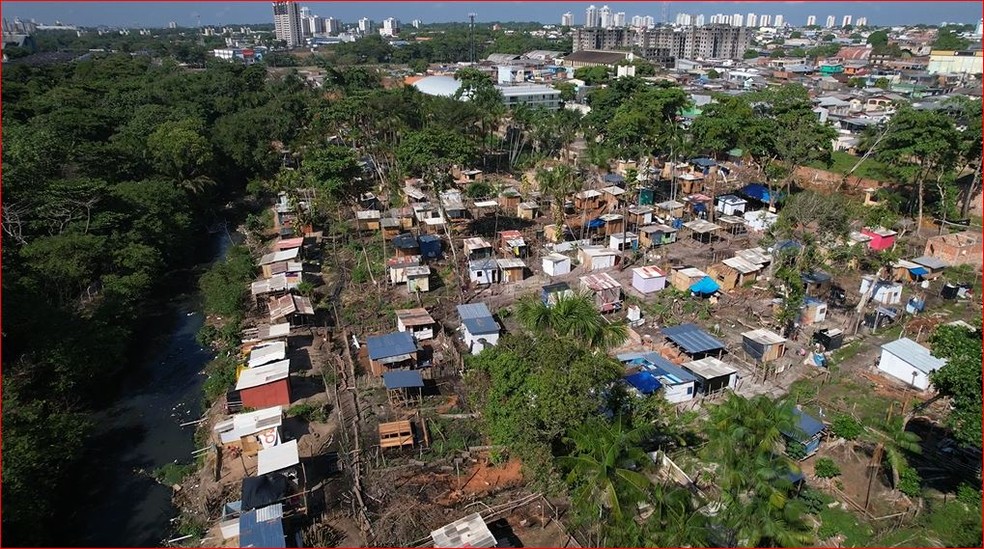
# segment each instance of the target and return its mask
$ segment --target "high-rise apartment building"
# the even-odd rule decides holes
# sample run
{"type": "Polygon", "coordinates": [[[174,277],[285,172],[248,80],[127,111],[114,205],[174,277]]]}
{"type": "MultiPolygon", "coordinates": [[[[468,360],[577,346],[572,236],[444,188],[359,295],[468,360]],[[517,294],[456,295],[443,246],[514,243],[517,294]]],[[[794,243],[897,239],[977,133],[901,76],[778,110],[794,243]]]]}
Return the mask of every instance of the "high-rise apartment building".
{"type": "Polygon", "coordinates": [[[815,15],[811,15],[807,17],[806,26],[815,26],[816,24],[817,19],[815,15]]]}
{"type": "Polygon", "coordinates": [[[416,29],[418,29],[423,25],[422,20],[418,19],[414,19],[411,23],[411,26],[416,29]]]}
{"type": "Polygon", "coordinates": [[[745,22],[747,27],[756,27],[758,24],[758,19],[756,13],[748,13],[745,22]]]}
{"type": "Polygon", "coordinates": [[[573,15],[570,11],[562,15],[561,20],[561,26],[573,26],[573,15]]]}
{"type": "Polygon", "coordinates": [[[333,17],[329,17],[324,20],[324,31],[326,34],[333,35],[337,34],[341,32],[341,22],[333,17]]]}
{"type": "Polygon", "coordinates": [[[763,14],[759,17],[759,21],[758,22],[760,27],[766,27],[770,26],[771,21],[771,17],[772,16],[763,14]]]}
{"type": "Polygon", "coordinates": [[[682,29],[663,27],[642,30],[621,28],[603,29],[576,29],[573,38],[573,51],[592,50],[620,50],[635,49],[645,58],[651,61],[667,64],[673,63],[677,59],[741,59],[744,53],[749,47],[752,33],[746,28],[720,24],[713,24],[706,26],[686,26],[682,29]]]}
{"type": "Polygon", "coordinates": [[[277,39],[286,43],[288,48],[293,48],[301,45],[301,21],[299,5],[295,2],[290,0],[273,2],[275,33],[277,39]]]}
{"type": "Polygon", "coordinates": [[[831,15],[830,15],[826,17],[825,28],[833,28],[835,25],[835,20],[836,22],[835,16],[831,15]]]}
{"type": "Polygon", "coordinates": [[[382,36],[393,37],[398,35],[400,30],[400,25],[399,20],[391,17],[386,19],[382,22],[382,26],[379,31],[379,34],[382,36]]]}
{"type": "Polygon", "coordinates": [[[171,21],[170,23],[169,21],[168,28],[171,29],[175,29],[177,28],[177,24],[175,21],[171,21]]]}
{"type": "Polygon", "coordinates": [[[703,14],[698,14],[694,19],[694,25],[697,26],[703,26],[705,23],[705,15],[703,14]]]}
{"type": "Polygon", "coordinates": [[[594,28],[598,26],[598,13],[597,9],[594,5],[590,5],[586,10],[586,18],[584,28],[594,28]]]}
{"type": "Polygon", "coordinates": [[[859,17],[856,19],[855,26],[859,27],[863,26],[867,26],[867,18],[865,17],[859,17]]]}
{"type": "Polygon", "coordinates": [[[736,13],[731,16],[731,25],[734,26],[739,26],[739,27],[744,25],[744,15],[736,13]]]}
{"type": "Polygon", "coordinates": [[[648,15],[644,17],[644,26],[648,28],[652,28],[656,26],[655,18],[652,16],[648,15]]]}
{"type": "Polygon", "coordinates": [[[374,27],[371,19],[365,18],[361,18],[358,22],[358,29],[361,34],[365,35],[371,33],[374,27]]]}
{"type": "Polygon", "coordinates": [[[602,28],[608,28],[612,27],[613,22],[611,9],[606,5],[601,7],[598,12],[599,22],[599,26],[602,28]]]}
{"type": "Polygon", "coordinates": [[[774,22],[774,26],[777,27],[782,27],[784,24],[784,16],[781,14],[779,14],[775,16],[774,22]]]}
{"type": "Polygon", "coordinates": [[[852,24],[852,16],[850,15],[844,15],[842,21],[842,25],[840,26],[844,27],[848,26],[852,24]]]}
{"type": "Polygon", "coordinates": [[[627,26],[626,23],[626,16],[625,12],[616,12],[613,17],[613,26],[618,27],[623,27],[627,26]]]}
{"type": "Polygon", "coordinates": [[[642,16],[636,15],[631,18],[630,22],[630,26],[635,27],[643,27],[644,25],[644,19],[642,16]]]}

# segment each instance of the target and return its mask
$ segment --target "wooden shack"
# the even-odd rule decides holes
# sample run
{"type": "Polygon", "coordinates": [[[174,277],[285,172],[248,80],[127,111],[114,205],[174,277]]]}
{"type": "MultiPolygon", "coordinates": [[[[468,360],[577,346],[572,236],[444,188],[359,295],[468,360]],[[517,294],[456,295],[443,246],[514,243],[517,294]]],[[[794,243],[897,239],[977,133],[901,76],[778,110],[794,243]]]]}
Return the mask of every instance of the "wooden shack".
{"type": "Polygon", "coordinates": [[[577,210],[594,210],[598,208],[602,205],[602,193],[597,190],[591,189],[574,194],[574,205],[577,210]]]}
{"type": "Polygon", "coordinates": [[[719,286],[721,291],[728,291],[734,289],[740,285],[740,274],[736,268],[721,262],[708,266],[707,270],[708,276],[714,279],[719,286]]]}
{"type": "Polygon", "coordinates": [[[673,219],[680,218],[683,216],[685,205],[679,201],[673,200],[667,200],[656,205],[656,209],[659,215],[665,218],[673,219]]]}
{"type": "Polygon", "coordinates": [[[644,249],[652,248],[672,243],[676,241],[678,230],[668,225],[662,224],[653,224],[639,228],[639,240],[640,246],[644,249]]]}
{"type": "Polygon", "coordinates": [[[375,231],[380,229],[381,213],[379,210],[363,210],[356,213],[357,230],[364,231],[375,231]]]}
{"type": "Polygon", "coordinates": [[[670,282],[673,287],[681,291],[689,293],[691,287],[699,281],[708,275],[704,272],[696,268],[689,266],[679,266],[671,268],[670,282]]]}
{"type": "Polygon", "coordinates": [[[414,435],[412,425],[409,420],[392,422],[379,424],[380,448],[384,449],[388,448],[410,446],[414,446],[414,435]]]}
{"type": "Polygon", "coordinates": [[[636,205],[627,209],[627,222],[629,227],[635,229],[639,227],[648,225],[652,223],[652,219],[654,208],[651,206],[636,205]]]}
{"type": "Polygon", "coordinates": [[[786,339],[775,333],[764,329],[758,329],[742,333],[742,347],[745,352],[756,361],[763,363],[779,359],[785,354],[786,348],[786,339]]]}

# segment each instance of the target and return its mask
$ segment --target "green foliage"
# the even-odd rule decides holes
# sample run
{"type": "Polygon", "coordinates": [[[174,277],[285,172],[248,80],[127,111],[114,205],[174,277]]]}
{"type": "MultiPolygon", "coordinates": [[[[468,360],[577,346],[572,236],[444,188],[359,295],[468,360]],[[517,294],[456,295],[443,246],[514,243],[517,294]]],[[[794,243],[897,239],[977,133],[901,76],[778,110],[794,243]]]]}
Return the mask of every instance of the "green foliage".
{"type": "Polygon", "coordinates": [[[980,507],[982,502],[982,495],[981,488],[968,483],[964,483],[959,486],[957,490],[957,500],[970,507],[980,507]]]}
{"type": "Polygon", "coordinates": [[[881,78],[876,79],[874,85],[876,87],[887,91],[890,87],[890,83],[889,79],[884,77],[879,77],[881,78]]]}
{"type": "Polygon", "coordinates": [[[982,535],[982,521],[980,505],[969,507],[960,502],[954,502],[943,504],[936,502],[931,505],[931,512],[924,517],[922,528],[928,529],[937,535],[942,545],[948,547],[975,547],[981,543],[982,535]]]}
{"type": "Polygon", "coordinates": [[[816,476],[820,478],[832,478],[840,475],[841,471],[839,467],[831,458],[822,457],[817,459],[814,468],[816,476]]]}
{"type": "Polygon", "coordinates": [[[757,50],[749,49],[744,52],[743,57],[746,60],[755,59],[759,56],[759,52],[757,50]]]}
{"type": "Polygon", "coordinates": [[[490,197],[493,193],[492,187],[487,183],[481,181],[477,181],[470,184],[465,190],[465,194],[468,198],[479,199],[490,197]]]}
{"type": "Polygon", "coordinates": [[[224,261],[216,262],[201,278],[199,283],[204,301],[204,309],[208,315],[232,316],[240,312],[247,295],[247,283],[254,279],[255,273],[254,263],[248,249],[242,246],[232,247],[224,261]]]}
{"type": "Polygon", "coordinates": [[[932,46],[936,50],[965,50],[971,44],[968,40],[961,37],[949,27],[943,27],[938,32],[937,37],[932,46]]]}
{"type": "Polygon", "coordinates": [[[291,406],[285,412],[288,417],[298,417],[308,422],[314,422],[323,423],[327,421],[328,417],[328,413],[326,409],[327,405],[316,406],[309,403],[304,403],[291,406]]]}
{"type": "Polygon", "coordinates": [[[608,68],[598,65],[600,66],[584,67],[575,69],[573,78],[584,81],[586,85],[593,86],[607,83],[611,77],[611,73],[608,68]]]}
{"type": "Polygon", "coordinates": [[[862,522],[853,514],[840,508],[824,508],[820,514],[821,524],[817,532],[818,541],[824,542],[839,534],[845,536],[844,547],[862,547],[869,546],[873,532],[869,525],[862,522]]]}
{"type": "Polygon", "coordinates": [[[900,481],[897,487],[899,491],[911,497],[918,497],[922,493],[921,485],[922,480],[918,472],[913,467],[903,467],[899,472],[900,481]]]}
{"type": "Polygon", "coordinates": [[[834,501],[831,496],[820,490],[806,486],[802,488],[797,495],[797,499],[803,503],[804,507],[810,514],[817,515],[830,503],[834,501]]]}
{"type": "Polygon", "coordinates": [[[227,356],[221,356],[214,359],[206,366],[205,371],[207,378],[203,385],[203,390],[205,397],[207,403],[213,403],[233,388],[236,382],[236,376],[237,362],[234,358],[227,356]]]}
{"type": "Polygon", "coordinates": [[[474,140],[458,131],[434,128],[429,128],[424,130],[412,132],[404,136],[396,151],[396,156],[403,170],[407,173],[413,175],[422,175],[434,166],[469,165],[477,158],[478,148],[474,140]]]}
{"type": "Polygon", "coordinates": [[[838,414],[833,419],[831,429],[832,435],[848,440],[855,440],[864,432],[864,428],[862,424],[851,416],[844,414],[838,414]]]}
{"type": "Polygon", "coordinates": [[[950,396],[953,400],[953,408],[947,416],[947,424],[962,443],[980,447],[981,441],[981,411],[982,395],[981,350],[980,337],[972,331],[958,326],[941,325],[933,333],[930,340],[933,355],[946,360],[946,365],[931,374],[932,383],[941,395],[950,396]]]}
{"type": "Polygon", "coordinates": [[[197,464],[193,463],[184,464],[176,462],[172,462],[158,468],[153,471],[153,477],[159,482],[169,487],[176,485],[180,485],[186,477],[194,473],[198,469],[197,464]]]}
{"type": "Polygon", "coordinates": [[[588,348],[605,350],[618,347],[628,338],[627,326],[620,323],[609,323],[597,309],[592,295],[584,293],[577,293],[569,296],[563,296],[552,305],[548,306],[535,293],[524,296],[516,305],[517,318],[524,327],[535,334],[548,334],[554,337],[565,339],[575,345],[582,345],[588,348]]]}

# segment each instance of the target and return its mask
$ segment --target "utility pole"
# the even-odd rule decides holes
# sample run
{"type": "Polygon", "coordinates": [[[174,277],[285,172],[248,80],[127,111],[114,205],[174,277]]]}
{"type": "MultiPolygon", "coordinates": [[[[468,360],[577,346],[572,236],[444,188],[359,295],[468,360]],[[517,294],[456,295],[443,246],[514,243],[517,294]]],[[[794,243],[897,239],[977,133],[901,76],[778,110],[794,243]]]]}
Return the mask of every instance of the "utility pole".
{"type": "Polygon", "coordinates": [[[475,51],[474,28],[474,21],[477,14],[473,12],[468,14],[470,22],[470,62],[475,64],[475,51]]]}

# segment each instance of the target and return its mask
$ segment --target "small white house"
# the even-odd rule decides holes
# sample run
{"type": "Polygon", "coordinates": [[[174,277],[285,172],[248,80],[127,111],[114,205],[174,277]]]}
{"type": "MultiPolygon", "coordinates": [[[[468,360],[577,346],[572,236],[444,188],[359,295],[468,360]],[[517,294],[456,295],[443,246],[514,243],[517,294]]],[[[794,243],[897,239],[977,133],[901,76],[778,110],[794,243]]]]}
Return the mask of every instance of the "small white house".
{"type": "Polygon", "coordinates": [[[621,233],[613,234],[609,237],[609,248],[618,251],[633,250],[638,249],[639,245],[638,235],[631,232],[625,232],[621,233]]]}
{"type": "Polygon", "coordinates": [[[641,266],[633,269],[633,277],[632,284],[633,288],[646,295],[665,289],[666,283],[666,274],[655,266],[641,266]]]}
{"type": "Polygon", "coordinates": [[[716,198],[715,210],[725,215],[732,215],[739,216],[743,215],[747,206],[747,201],[734,195],[723,195],[716,198]]]}
{"type": "Polygon", "coordinates": [[[930,373],[942,367],[945,361],[931,355],[930,350],[907,338],[902,338],[895,341],[887,343],[881,346],[881,354],[878,366],[879,370],[916,388],[922,390],[928,389],[930,385],[929,377],[930,373]]]}
{"type": "Polygon", "coordinates": [[[778,215],[764,210],[759,210],[757,211],[745,212],[743,216],[746,227],[750,230],[754,231],[763,232],[773,225],[778,220],[778,215]]]}
{"type": "Polygon", "coordinates": [[[497,262],[494,258],[489,257],[484,259],[474,260],[469,262],[469,277],[471,282],[475,284],[491,284],[497,282],[499,270],[497,262]]]}
{"type": "Polygon", "coordinates": [[[901,283],[884,280],[880,280],[876,277],[871,275],[867,275],[862,277],[859,291],[861,295],[865,295],[870,289],[872,293],[871,298],[872,301],[886,305],[893,305],[901,303],[903,286],[901,283]],[[874,285],[874,290],[870,288],[874,285]]]}
{"type": "Polygon", "coordinates": [[[587,246],[580,248],[578,253],[580,262],[584,265],[587,270],[600,270],[612,268],[615,266],[617,254],[614,250],[601,246],[587,246]]]}
{"type": "Polygon", "coordinates": [[[542,257],[543,270],[546,275],[551,276],[558,276],[570,273],[571,269],[571,259],[563,254],[552,253],[542,257]]]}
{"type": "Polygon", "coordinates": [[[422,308],[412,309],[396,310],[395,315],[397,319],[397,330],[401,332],[410,332],[419,341],[430,339],[434,338],[434,328],[436,323],[426,309],[422,308]]]}
{"type": "Polygon", "coordinates": [[[458,305],[457,310],[462,320],[461,330],[464,343],[472,354],[478,354],[487,347],[496,345],[500,335],[500,328],[485,303],[474,303],[472,304],[458,305]]]}

